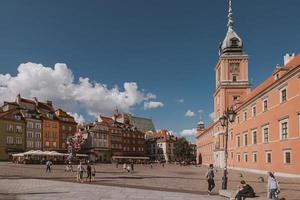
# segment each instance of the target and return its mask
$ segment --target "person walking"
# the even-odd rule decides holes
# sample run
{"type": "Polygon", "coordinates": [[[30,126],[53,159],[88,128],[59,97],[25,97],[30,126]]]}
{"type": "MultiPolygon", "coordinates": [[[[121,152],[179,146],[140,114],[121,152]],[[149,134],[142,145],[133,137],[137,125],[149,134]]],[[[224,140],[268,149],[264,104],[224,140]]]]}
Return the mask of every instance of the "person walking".
{"type": "Polygon", "coordinates": [[[134,162],[132,160],[131,165],[131,172],[135,171],[134,170],[134,162]]]}
{"type": "Polygon", "coordinates": [[[88,179],[90,183],[91,182],[92,174],[92,168],[90,164],[88,162],[86,170],[87,172],[86,182],[88,179]]]}
{"type": "Polygon", "coordinates": [[[129,173],[131,171],[131,167],[128,163],[127,165],[127,172],[129,173]]]}
{"type": "Polygon", "coordinates": [[[95,165],[92,165],[92,180],[95,181],[96,171],[95,165]]]}
{"type": "Polygon", "coordinates": [[[83,175],[85,170],[82,164],[82,162],[80,162],[77,168],[77,182],[81,181],[79,182],[83,183],[83,175]]]}
{"type": "Polygon", "coordinates": [[[46,163],[46,174],[47,172],[51,173],[51,168],[52,164],[51,160],[48,160],[46,163]]]}
{"type": "Polygon", "coordinates": [[[279,192],[280,194],[280,190],[278,182],[275,177],[273,172],[268,172],[268,198],[273,200],[277,200],[279,199],[278,197],[279,192]]]}
{"type": "Polygon", "coordinates": [[[213,164],[210,164],[207,172],[206,175],[207,180],[208,184],[208,195],[210,195],[212,191],[215,186],[214,175],[214,169],[213,164]]]}

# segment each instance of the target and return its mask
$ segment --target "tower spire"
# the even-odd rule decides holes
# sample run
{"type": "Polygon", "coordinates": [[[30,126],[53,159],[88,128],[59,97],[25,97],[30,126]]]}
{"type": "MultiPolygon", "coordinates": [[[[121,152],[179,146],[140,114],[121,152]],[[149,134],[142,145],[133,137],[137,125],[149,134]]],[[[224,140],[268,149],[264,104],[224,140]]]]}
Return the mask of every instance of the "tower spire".
{"type": "Polygon", "coordinates": [[[229,0],[229,4],[228,17],[228,25],[227,23],[228,29],[231,29],[232,31],[234,23],[233,17],[232,6],[232,0],[229,0]]]}

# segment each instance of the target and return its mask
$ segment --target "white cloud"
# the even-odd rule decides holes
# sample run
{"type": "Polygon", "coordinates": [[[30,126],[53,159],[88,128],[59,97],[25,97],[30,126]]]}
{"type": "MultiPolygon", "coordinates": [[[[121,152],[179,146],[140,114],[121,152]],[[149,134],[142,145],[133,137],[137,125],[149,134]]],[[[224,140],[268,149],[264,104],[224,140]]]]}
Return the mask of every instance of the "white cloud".
{"type": "Polygon", "coordinates": [[[179,99],[178,102],[180,103],[184,103],[184,99],[179,99]]]}
{"type": "Polygon", "coordinates": [[[67,113],[74,117],[75,121],[79,124],[84,124],[86,121],[82,115],[77,113],[71,113],[69,112],[67,113]]]}
{"type": "Polygon", "coordinates": [[[189,110],[185,113],[186,118],[187,117],[194,117],[195,115],[195,113],[193,111],[189,110]]]}
{"type": "Polygon", "coordinates": [[[195,129],[186,129],[180,132],[180,135],[184,137],[191,136],[195,136],[197,132],[198,131],[194,128],[195,129]]]}
{"type": "MultiPolygon", "coordinates": [[[[102,83],[92,81],[88,78],[80,77],[78,81],[74,79],[72,71],[68,68],[66,64],[60,63],[55,64],[54,68],[46,67],[41,64],[32,63],[28,63],[22,64],[18,67],[16,76],[0,74],[0,102],[7,101],[13,101],[18,93],[23,97],[27,98],[36,97],[41,101],[50,100],[54,101],[54,105],[62,108],[68,111],[76,112],[78,113],[83,110],[88,114],[96,117],[100,114],[111,114],[112,110],[117,106],[120,111],[129,112],[131,108],[151,99],[155,99],[156,95],[139,90],[138,85],[134,82],[125,82],[120,90],[117,85],[111,88],[102,83]]],[[[150,107],[155,108],[154,104],[152,102],[150,107]]],[[[163,105],[161,102],[157,107],[163,105]]]]}
{"type": "Polygon", "coordinates": [[[144,102],[144,108],[145,110],[150,109],[161,107],[165,106],[164,105],[162,102],[152,101],[148,102],[144,102]]]}
{"type": "Polygon", "coordinates": [[[209,114],[210,119],[213,121],[214,119],[214,112],[213,112],[209,114]]]}

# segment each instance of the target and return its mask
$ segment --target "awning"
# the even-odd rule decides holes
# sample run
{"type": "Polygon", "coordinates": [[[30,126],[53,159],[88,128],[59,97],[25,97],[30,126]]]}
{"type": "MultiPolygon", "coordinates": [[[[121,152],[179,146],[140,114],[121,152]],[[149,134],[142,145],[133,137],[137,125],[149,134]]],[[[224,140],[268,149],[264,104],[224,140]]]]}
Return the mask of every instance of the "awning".
{"type": "Polygon", "coordinates": [[[112,159],[128,159],[143,160],[147,160],[150,158],[148,157],[138,157],[124,156],[112,156],[112,159]]]}

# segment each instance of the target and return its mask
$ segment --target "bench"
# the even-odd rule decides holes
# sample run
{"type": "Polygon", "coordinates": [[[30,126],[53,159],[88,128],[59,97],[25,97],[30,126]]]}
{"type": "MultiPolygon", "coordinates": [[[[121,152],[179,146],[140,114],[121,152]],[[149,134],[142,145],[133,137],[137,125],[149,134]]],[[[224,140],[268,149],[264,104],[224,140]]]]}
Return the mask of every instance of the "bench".
{"type": "MultiPolygon", "coordinates": [[[[235,199],[236,191],[237,190],[219,190],[219,195],[225,197],[230,198],[228,199],[233,200],[235,199]]],[[[261,200],[265,200],[268,198],[261,196],[257,196],[255,197],[247,197],[246,199],[261,200]]]]}

